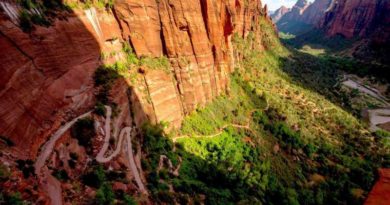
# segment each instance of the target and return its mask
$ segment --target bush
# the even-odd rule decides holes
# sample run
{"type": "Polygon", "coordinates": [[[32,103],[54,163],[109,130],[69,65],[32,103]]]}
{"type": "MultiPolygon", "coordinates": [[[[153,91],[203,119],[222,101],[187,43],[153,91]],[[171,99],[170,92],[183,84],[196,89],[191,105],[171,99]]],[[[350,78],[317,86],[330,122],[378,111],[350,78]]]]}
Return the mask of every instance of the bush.
{"type": "Polygon", "coordinates": [[[56,170],[53,172],[53,176],[55,176],[58,180],[62,181],[66,181],[69,180],[69,177],[67,173],[64,169],[60,169],[62,170],[56,170]]]}
{"type": "Polygon", "coordinates": [[[4,196],[4,200],[5,204],[14,205],[22,205],[27,204],[22,200],[21,195],[19,192],[16,192],[9,195],[4,196]]]}
{"type": "Polygon", "coordinates": [[[134,198],[128,195],[125,195],[123,201],[125,205],[137,205],[136,201],[133,199],[134,198]]]}
{"type": "Polygon", "coordinates": [[[268,116],[263,112],[259,111],[255,111],[253,115],[253,117],[254,121],[255,121],[260,124],[267,125],[269,125],[270,122],[268,116]]]}
{"type": "Polygon", "coordinates": [[[72,127],[71,132],[71,136],[77,139],[79,144],[79,145],[89,148],[91,144],[91,140],[96,134],[95,128],[94,125],[94,120],[90,117],[85,117],[87,118],[79,119],[72,127]]]}
{"type": "Polygon", "coordinates": [[[313,154],[317,151],[317,149],[313,144],[309,143],[305,145],[303,150],[308,157],[311,158],[313,154]]]}
{"type": "Polygon", "coordinates": [[[32,30],[33,26],[33,25],[30,14],[25,10],[21,10],[19,17],[19,24],[23,31],[26,32],[30,32],[32,30]]]}
{"type": "Polygon", "coordinates": [[[99,102],[97,102],[95,106],[94,113],[100,116],[101,116],[105,117],[106,109],[103,103],[99,102]]]}
{"type": "Polygon", "coordinates": [[[111,186],[110,184],[106,182],[107,183],[103,183],[101,187],[97,190],[96,195],[96,200],[97,204],[102,205],[109,205],[114,203],[115,196],[111,186]]]}
{"type": "Polygon", "coordinates": [[[37,6],[33,0],[17,0],[17,1],[21,7],[22,6],[24,8],[29,10],[30,9],[36,8],[37,6]]]}
{"type": "Polygon", "coordinates": [[[106,179],[105,176],[105,174],[102,166],[98,166],[97,168],[95,167],[91,167],[96,170],[93,170],[91,171],[81,177],[82,182],[86,185],[91,187],[98,188],[104,184],[106,179]]]}
{"type": "Polygon", "coordinates": [[[94,78],[95,86],[111,86],[112,83],[118,78],[119,78],[119,75],[115,70],[108,66],[101,66],[97,68],[94,74],[94,78]]]}
{"type": "Polygon", "coordinates": [[[298,149],[303,147],[303,142],[302,142],[300,134],[290,129],[287,124],[283,122],[278,122],[271,128],[271,132],[284,143],[285,143],[285,146],[295,148],[293,149],[298,149]]]}

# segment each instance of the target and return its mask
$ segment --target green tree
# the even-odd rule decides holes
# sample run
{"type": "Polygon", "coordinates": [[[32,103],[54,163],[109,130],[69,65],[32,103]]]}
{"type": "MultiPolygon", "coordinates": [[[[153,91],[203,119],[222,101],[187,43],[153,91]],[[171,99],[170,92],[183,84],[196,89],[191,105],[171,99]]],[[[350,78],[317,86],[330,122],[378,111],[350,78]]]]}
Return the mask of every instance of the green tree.
{"type": "Polygon", "coordinates": [[[113,204],[115,197],[114,193],[110,184],[108,183],[103,183],[103,184],[98,190],[96,194],[96,200],[99,205],[106,205],[113,204]]]}

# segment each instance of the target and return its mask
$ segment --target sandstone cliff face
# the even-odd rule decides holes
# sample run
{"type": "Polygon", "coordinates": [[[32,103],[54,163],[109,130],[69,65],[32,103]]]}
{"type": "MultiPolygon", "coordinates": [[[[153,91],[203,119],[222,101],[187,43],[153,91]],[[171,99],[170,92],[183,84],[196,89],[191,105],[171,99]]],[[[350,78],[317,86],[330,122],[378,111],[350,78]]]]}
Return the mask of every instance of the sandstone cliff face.
{"type": "MultiPolygon", "coordinates": [[[[36,26],[36,29],[29,33],[22,32],[6,8],[0,14],[0,95],[0,135],[10,139],[16,144],[21,156],[35,156],[40,146],[61,124],[74,117],[93,108],[95,91],[92,78],[97,67],[103,63],[112,63],[125,57],[121,54],[122,42],[129,42],[138,56],[158,57],[164,55],[169,58],[172,69],[170,73],[155,71],[146,72],[141,82],[132,86],[131,95],[125,92],[130,81],[126,79],[111,91],[114,101],[124,110],[131,104],[136,110],[135,120],[139,124],[147,120],[156,121],[167,121],[176,127],[180,126],[183,117],[198,107],[204,105],[228,89],[228,75],[234,68],[233,48],[230,41],[234,32],[245,38],[251,30],[261,36],[256,26],[260,18],[268,18],[260,2],[256,0],[232,0],[228,1],[216,0],[199,0],[195,1],[177,0],[118,0],[111,11],[91,9],[85,10],[79,9],[69,13],[61,14],[62,18],[55,18],[52,26],[46,27],[36,26]],[[101,60],[101,53],[112,53],[108,59],[101,60]]],[[[9,4],[15,11],[19,10],[15,4],[9,4]]]]}
{"type": "Polygon", "coordinates": [[[362,36],[367,32],[368,26],[373,19],[375,14],[376,7],[377,1],[367,0],[361,1],[335,0],[334,5],[326,14],[323,26],[327,28],[327,34],[332,35],[340,34],[348,38],[352,38],[354,36],[362,36]]]}
{"type": "Polygon", "coordinates": [[[342,35],[348,38],[351,38],[357,36],[362,37],[366,37],[372,34],[381,33],[380,35],[384,35],[379,39],[388,39],[389,35],[390,13],[390,5],[389,1],[383,0],[364,0],[360,1],[348,0],[333,0],[332,6],[326,14],[323,21],[322,27],[326,29],[328,35],[332,36],[338,34],[342,35]]]}

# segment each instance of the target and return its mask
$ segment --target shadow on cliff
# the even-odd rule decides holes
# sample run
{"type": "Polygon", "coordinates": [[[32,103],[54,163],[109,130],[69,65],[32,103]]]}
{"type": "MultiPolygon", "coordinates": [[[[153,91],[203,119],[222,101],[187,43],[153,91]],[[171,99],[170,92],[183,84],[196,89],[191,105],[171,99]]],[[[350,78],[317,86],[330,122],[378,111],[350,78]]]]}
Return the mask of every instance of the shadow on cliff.
{"type": "MultiPolygon", "coordinates": [[[[116,46],[113,39],[122,37],[120,33],[110,31],[99,16],[94,8],[71,10],[57,1],[44,1],[36,7],[38,12],[32,12],[31,5],[17,5],[5,2],[0,5],[0,59],[0,63],[4,66],[0,70],[0,133],[2,138],[10,140],[14,145],[14,151],[22,158],[30,158],[36,156],[40,147],[61,125],[77,116],[90,110],[95,106],[96,92],[93,79],[96,69],[103,64],[102,54],[116,46]]],[[[124,78],[119,77],[116,82],[124,93],[118,93],[110,97],[115,100],[123,98],[128,99],[127,92],[128,86],[124,78]]],[[[143,109],[137,109],[137,113],[144,116],[143,109]]],[[[130,95],[134,102],[139,102],[136,96],[130,95]]]]}

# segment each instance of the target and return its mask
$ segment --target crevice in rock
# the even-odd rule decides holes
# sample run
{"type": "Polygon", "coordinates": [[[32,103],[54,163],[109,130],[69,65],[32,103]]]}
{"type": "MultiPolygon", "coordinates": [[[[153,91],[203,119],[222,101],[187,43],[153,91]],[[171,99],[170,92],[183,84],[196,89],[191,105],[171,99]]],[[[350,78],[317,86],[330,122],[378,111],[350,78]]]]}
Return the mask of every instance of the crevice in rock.
{"type": "Polygon", "coordinates": [[[207,10],[208,8],[207,0],[202,0],[200,1],[201,7],[201,11],[203,19],[204,25],[205,23],[205,27],[207,34],[207,35],[210,40],[210,30],[208,22],[209,17],[208,14],[207,10]]]}
{"type": "Polygon", "coordinates": [[[135,88],[131,87],[129,88],[128,88],[126,92],[128,100],[128,104],[130,113],[130,117],[132,120],[132,127],[139,127],[136,124],[135,119],[134,121],[135,117],[134,111],[133,104],[131,97],[133,92],[132,93],[132,89],[133,89],[135,88]]]}
{"type": "Polygon", "coordinates": [[[151,98],[151,94],[150,90],[149,86],[150,87],[148,83],[145,75],[143,75],[143,77],[146,87],[147,95],[149,96],[145,96],[151,99],[150,102],[151,100],[150,104],[152,105],[154,117],[156,122],[158,122],[157,113],[156,115],[156,110],[153,100],[151,98]]]}
{"type": "Polygon", "coordinates": [[[111,9],[111,10],[116,21],[118,25],[121,32],[122,38],[123,39],[125,39],[125,37],[123,33],[123,29],[120,18],[119,18],[117,13],[115,9],[115,7],[111,9]]]}

